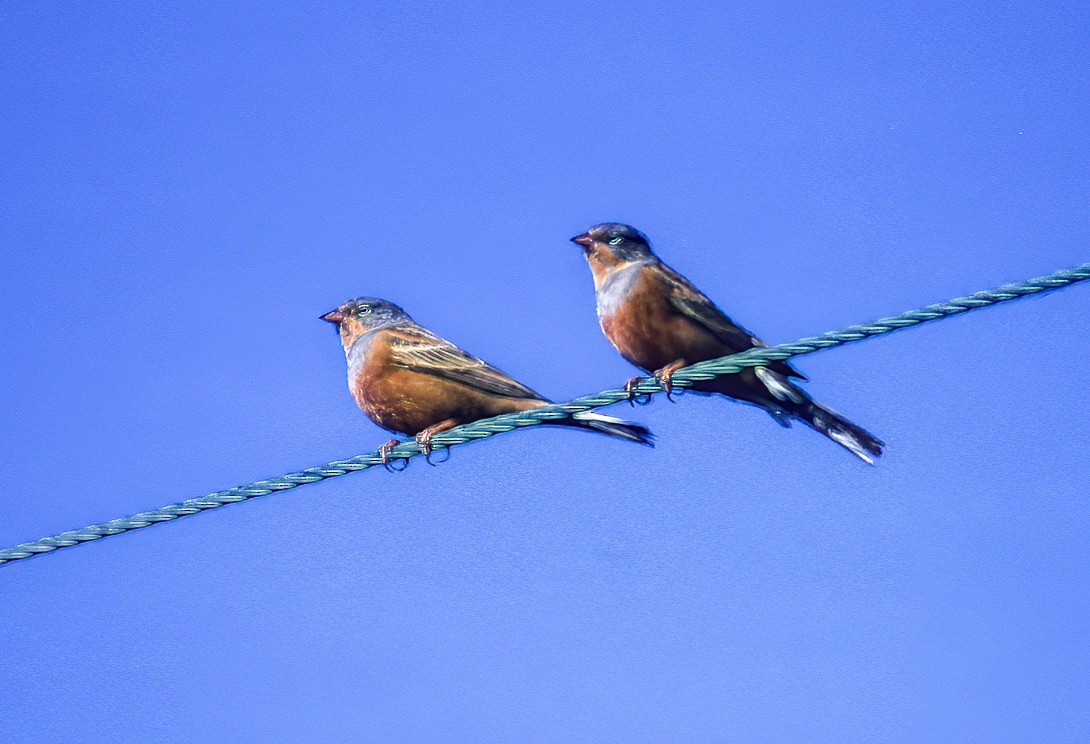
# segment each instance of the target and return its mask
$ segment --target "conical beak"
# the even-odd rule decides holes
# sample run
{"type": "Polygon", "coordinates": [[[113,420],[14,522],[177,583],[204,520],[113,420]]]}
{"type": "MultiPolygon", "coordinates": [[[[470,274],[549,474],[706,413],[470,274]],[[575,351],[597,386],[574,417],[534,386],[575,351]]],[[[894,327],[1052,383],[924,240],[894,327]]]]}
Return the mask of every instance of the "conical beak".
{"type": "Polygon", "coordinates": [[[584,233],[571,238],[570,237],[571,242],[578,244],[584,247],[589,247],[594,242],[592,237],[588,233],[584,233]]]}
{"type": "Polygon", "coordinates": [[[320,319],[335,324],[339,324],[344,320],[345,316],[343,312],[337,308],[320,316],[320,319]]]}

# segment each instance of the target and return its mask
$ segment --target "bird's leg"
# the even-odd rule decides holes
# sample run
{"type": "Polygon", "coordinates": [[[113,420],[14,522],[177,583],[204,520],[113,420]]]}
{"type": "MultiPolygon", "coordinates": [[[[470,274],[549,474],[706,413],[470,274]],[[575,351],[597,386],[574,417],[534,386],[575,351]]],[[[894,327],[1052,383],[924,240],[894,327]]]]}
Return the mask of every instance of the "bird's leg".
{"type": "Polygon", "coordinates": [[[460,422],[455,419],[447,419],[430,426],[418,433],[415,438],[423,453],[427,462],[431,465],[435,465],[430,458],[433,448],[431,444],[431,439],[435,434],[452,428],[460,422]]]}
{"type": "Polygon", "coordinates": [[[395,439],[391,439],[379,447],[378,452],[382,460],[382,465],[387,465],[391,462],[390,454],[391,450],[399,444],[399,440],[395,439]]]}
{"type": "Polygon", "coordinates": [[[409,461],[405,460],[403,466],[399,469],[392,464],[392,459],[390,455],[391,450],[401,443],[396,439],[391,439],[379,447],[378,452],[381,458],[384,468],[389,472],[402,472],[407,466],[409,461]]]}
{"type": "Polygon", "coordinates": [[[687,365],[685,359],[679,359],[667,365],[655,372],[655,375],[666,394],[667,399],[674,403],[671,393],[673,388],[672,379],[672,375],[679,369],[687,365]]]}
{"type": "Polygon", "coordinates": [[[641,403],[638,396],[635,391],[636,385],[642,380],[642,376],[636,376],[626,381],[623,388],[628,395],[628,401],[631,406],[640,405],[644,405],[651,402],[652,395],[647,394],[645,399],[641,403]]]}

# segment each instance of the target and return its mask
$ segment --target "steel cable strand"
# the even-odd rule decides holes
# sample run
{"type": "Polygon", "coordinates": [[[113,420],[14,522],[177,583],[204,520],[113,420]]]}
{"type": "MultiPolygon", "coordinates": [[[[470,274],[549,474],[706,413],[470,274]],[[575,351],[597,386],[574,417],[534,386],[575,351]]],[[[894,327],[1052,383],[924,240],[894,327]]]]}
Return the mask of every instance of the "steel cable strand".
{"type": "MultiPolygon", "coordinates": [[[[857,325],[788,343],[753,349],[741,353],[706,361],[678,370],[672,377],[672,385],[683,387],[724,374],[735,373],[743,369],[814,352],[1044,291],[1061,288],[1090,278],[1089,262],[1070,269],[935,304],[865,324],[857,325]]],[[[67,547],[142,528],[226,505],[367,469],[383,463],[378,451],[283,475],[102,523],[23,543],[0,551],[0,565],[67,547]]],[[[567,401],[513,414],[507,414],[462,425],[436,435],[431,439],[433,448],[447,448],[521,428],[540,424],[628,399],[630,393],[621,389],[612,389],[567,401]]],[[[415,441],[409,440],[398,445],[390,454],[396,458],[410,459],[422,453],[415,441]]],[[[634,388],[635,393],[653,395],[663,390],[656,377],[643,377],[634,388]]]]}

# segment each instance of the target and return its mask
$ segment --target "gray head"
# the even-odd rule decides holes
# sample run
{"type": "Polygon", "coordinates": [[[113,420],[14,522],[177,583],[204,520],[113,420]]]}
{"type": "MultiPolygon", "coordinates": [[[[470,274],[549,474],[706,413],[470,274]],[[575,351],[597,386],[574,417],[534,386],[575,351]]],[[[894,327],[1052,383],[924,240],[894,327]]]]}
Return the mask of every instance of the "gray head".
{"type": "Polygon", "coordinates": [[[337,325],[342,337],[354,337],[372,330],[404,322],[411,322],[411,318],[401,307],[383,299],[367,297],[359,297],[343,303],[335,309],[320,316],[321,319],[337,325]]]}
{"type": "Polygon", "coordinates": [[[589,258],[593,253],[602,258],[607,258],[612,262],[627,262],[645,259],[653,255],[647,236],[631,225],[620,223],[603,223],[593,226],[583,234],[573,237],[571,241],[581,245],[589,258]]]}

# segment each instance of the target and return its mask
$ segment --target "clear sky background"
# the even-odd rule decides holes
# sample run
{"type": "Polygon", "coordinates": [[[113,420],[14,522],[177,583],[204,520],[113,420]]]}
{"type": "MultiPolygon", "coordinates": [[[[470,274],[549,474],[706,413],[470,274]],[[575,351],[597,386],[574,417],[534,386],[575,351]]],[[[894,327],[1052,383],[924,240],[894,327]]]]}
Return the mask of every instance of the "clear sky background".
{"type": "MultiPolygon", "coordinates": [[[[599,334],[589,270],[568,237],[606,219],[630,222],[729,313],[770,342],[781,342],[1070,266],[1090,258],[1090,16],[1084,3],[899,4],[626,3],[509,5],[476,3],[133,4],[6,2],[0,10],[0,271],[2,294],[0,547],[374,449],[387,437],[351,403],[338,339],[317,315],[360,293],[393,299],[430,328],[557,399],[617,386],[634,372],[599,334]]],[[[653,450],[574,431],[535,428],[462,448],[437,469],[416,461],[400,476],[377,469],[0,568],[0,740],[167,741],[1087,741],[1090,736],[1090,506],[1087,495],[1090,287],[1078,287],[805,358],[813,395],[887,440],[889,454],[873,469],[803,426],[784,431],[759,410],[696,396],[610,411],[645,421],[660,437],[653,450]]]]}

